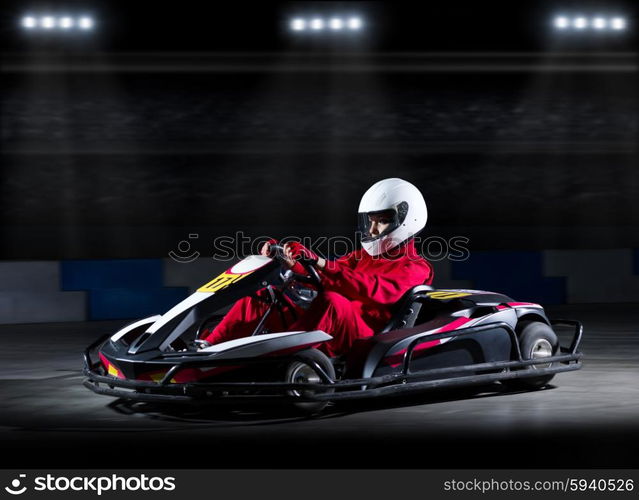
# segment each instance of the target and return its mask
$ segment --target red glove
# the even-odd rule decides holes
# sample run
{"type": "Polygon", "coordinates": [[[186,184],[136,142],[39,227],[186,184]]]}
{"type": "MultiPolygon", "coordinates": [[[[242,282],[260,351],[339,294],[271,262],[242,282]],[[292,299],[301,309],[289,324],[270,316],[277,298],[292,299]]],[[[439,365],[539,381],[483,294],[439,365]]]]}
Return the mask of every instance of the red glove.
{"type": "Polygon", "coordinates": [[[264,256],[271,257],[270,246],[274,244],[278,244],[278,240],[272,238],[265,242],[260,249],[260,254],[264,256]]]}
{"type": "Polygon", "coordinates": [[[318,255],[298,242],[290,242],[286,243],[285,247],[289,248],[291,252],[291,257],[297,260],[303,259],[310,260],[316,263],[318,259],[318,255]]]}
{"type": "Polygon", "coordinates": [[[318,259],[317,254],[307,248],[298,242],[289,242],[285,244],[285,248],[288,248],[290,257],[298,261],[291,267],[292,271],[298,274],[306,274],[306,270],[303,265],[299,261],[300,259],[304,259],[312,261],[316,263],[318,259]]]}

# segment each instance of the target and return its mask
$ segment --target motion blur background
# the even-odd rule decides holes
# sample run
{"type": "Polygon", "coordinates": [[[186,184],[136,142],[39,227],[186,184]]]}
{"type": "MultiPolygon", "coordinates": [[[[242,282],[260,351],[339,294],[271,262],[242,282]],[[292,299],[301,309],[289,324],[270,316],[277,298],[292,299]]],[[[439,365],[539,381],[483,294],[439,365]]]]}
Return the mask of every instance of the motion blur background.
{"type": "Polygon", "coordinates": [[[213,238],[242,231],[251,236],[354,236],[358,199],[372,182],[392,175],[409,180],[423,191],[431,213],[424,236],[467,237],[470,260],[451,263],[437,245],[425,248],[438,267],[439,286],[458,285],[500,289],[524,299],[557,302],[639,301],[639,175],[637,167],[637,104],[636,15],[633,2],[430,2],[416,10],[415,3],[366,2],[216,3],[212,10],[200,2],[66,2],[4,2],[2,9],[2,59],[0,207],[0,291],[3,322],[38,320],[33,296],[54,308],[43,319],[126,317],[165,307],[211,276],[213,238]],[[95,28],[86,34],[35,33],[20,26],[22,15],[44,13],[86,12],[95,18],[95,28]],[[288,28],[292,16],[359,15],[365,24],[357,34],[295,33],[288,28]],[[622,15],[627,23],[623,32],[559,32],[552,22],[559,15],[622,15]],[[185,257],[200,253],[196,263],[177,264],[167,257],[171,250],[185,257]],[[119,313],[124,295],[140,305],[119,313]],[[584,283],[599,281],[598,291],[584,291],[584,283]]]}

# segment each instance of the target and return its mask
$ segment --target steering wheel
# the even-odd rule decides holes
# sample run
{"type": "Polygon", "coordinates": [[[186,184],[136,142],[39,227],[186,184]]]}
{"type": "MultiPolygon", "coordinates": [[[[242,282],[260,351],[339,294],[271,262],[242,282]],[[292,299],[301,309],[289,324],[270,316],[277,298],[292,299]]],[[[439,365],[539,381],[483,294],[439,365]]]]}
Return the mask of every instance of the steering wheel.
{"type": "MultiPolygon", "coordinates": [[[[318,272],[314,261],[302,257],[298,260],[302,265],[308,274],[302,275],[294,272],[295,280],[313,285],[318,291],[322,291],[323,287],[321,282],[321,278],[318,272]]],[[[272,256],[282,263],[285,263],[286,259],[283,245],[277,244],[270,244],[270,251],[272,256]]]]}

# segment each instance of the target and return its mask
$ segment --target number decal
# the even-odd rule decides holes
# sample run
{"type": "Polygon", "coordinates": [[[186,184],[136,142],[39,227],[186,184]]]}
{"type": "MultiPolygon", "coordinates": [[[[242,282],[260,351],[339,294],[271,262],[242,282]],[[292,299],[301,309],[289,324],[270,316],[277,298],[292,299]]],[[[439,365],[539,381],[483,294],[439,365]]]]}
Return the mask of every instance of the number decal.
{"type": "Polygon", "coordinates": [[[472,295],[471,293],[457,292],[436,291],[434,292],[428,292],[427,295],[430,298],[440,300],[445,300],[462,297],[472,295]]]}
{"type": "Polygon", "coordinates": [[[201,292],[213,293],[223,289],[245,277],[251,273],[241,274],[236,274],[226,271],[221,274],[208,283],[204,285],[196,291],[201,292]]]}

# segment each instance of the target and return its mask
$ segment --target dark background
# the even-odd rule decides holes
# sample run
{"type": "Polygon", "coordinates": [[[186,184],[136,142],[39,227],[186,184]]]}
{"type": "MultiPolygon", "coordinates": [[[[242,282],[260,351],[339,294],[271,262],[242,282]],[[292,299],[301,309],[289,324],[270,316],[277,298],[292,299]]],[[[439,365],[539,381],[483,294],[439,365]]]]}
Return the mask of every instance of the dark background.
{"type": "MultiPolygon", "coordinates": [[[[0,261],[164,257],[192,232],[201,236],[193,245],[206,256],[213,237],[243,231],[250,235],[353,236],[358,200],[371,182],[396,175],[415,183],[425,194],[430,213],[426,235],[470,237],[469,250],[626,249],[639,247],[638,223],[636,6],[634,2],[422,2],[333,3],[149,2],[19,2],[3,2],[0,11],[0,115],[0,261]],[[327,10],[363,12],[367,27],[361,36],[292,38],[284,27],[288,14],[327,10]],[[80,6],[95,17],[98,25],[91,35],[60,37],[21,32],[19,16],[45,9],[73,11],[80,6]],[[582,11],[625,15],[630,25],[624,35],[556,36],[548,26],[560,7],[568,16],[582,11]]],[[[637,309],[634,304],[550,308],[551,316],[577,318],[585,322],[584,370],[558,377],[557,385],[536,393],[477,395],[451,394],[378,402],[337,411],[314,421],[207,411],[167,413],[94,398],[80,384],[80,350],[116,324],[96,322],[3,325],[2,430],[6,466],[49,466],[54,455],[59,466],[120,465],[219,467],[566,467],[634,467],[637,458],[636,337],[637,309]]],[[[499,278],[528,269],[521,283],[541,272],[541,259],[514,260],[493,274],[499,278]]],[[[611,276],[625,277],[625,262],[610,262],[611,276]]],[[[15,302],[31,308],[31,288],[15,302]]]]}
{"type": "MultiPolygon", "coordinates": [[[[188,233],[198,232],[204,246],[214,237],[242,230],[251,235],[353,235],[358,198],[373,181],[395,175],[413,182],[424,192],[430,211],[428,234],[470,237],[470,249],[620,248],[637,246],[639,175],[637,171],[637,85],[634,29],[622,35],[557,37],[548,26],[557,9],[556,2],[449,2],[416,7],[408,3],[307,3],[218,4],[211,10],[203,3],[99,2],[84,10],[97,18],[96,32],[87,39],[23,33],[16,21],[26,12],[39,12],[21,2],[3,6],[2,98],[0,200],[0,259],[163,257],[188,233]],[[286,31],[287,14],[327,11],[364,12],[367,33],[360,37],[293,37],[286,31]]],[[[632,4],[607,2],[603,12],[622,13],[632,21],[632,4]]],[[[578,12],[564,2],[562,12],[578,12]]]]}

